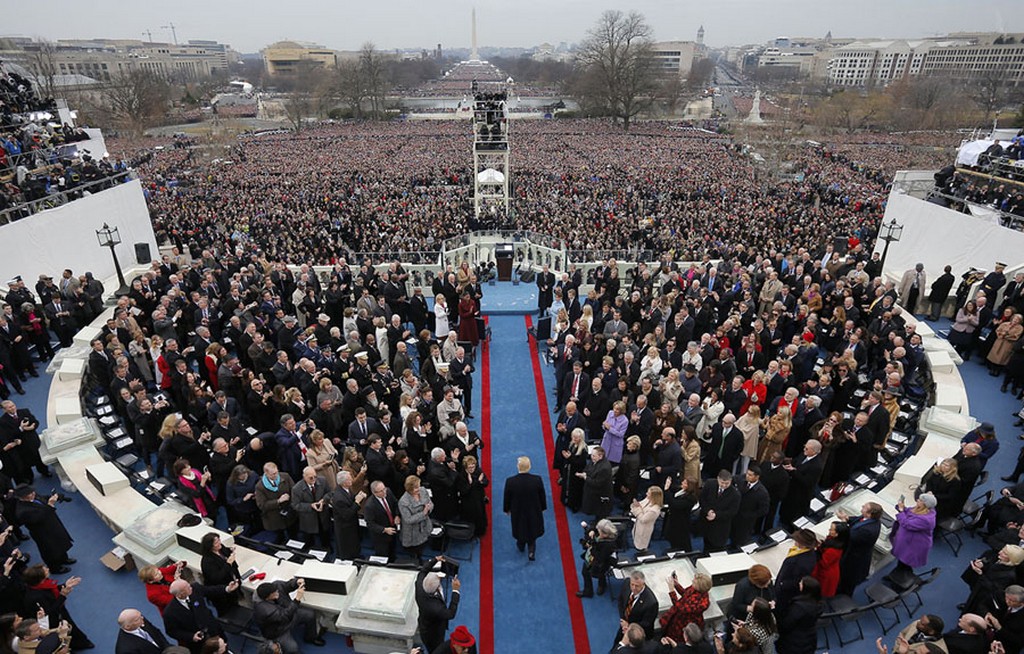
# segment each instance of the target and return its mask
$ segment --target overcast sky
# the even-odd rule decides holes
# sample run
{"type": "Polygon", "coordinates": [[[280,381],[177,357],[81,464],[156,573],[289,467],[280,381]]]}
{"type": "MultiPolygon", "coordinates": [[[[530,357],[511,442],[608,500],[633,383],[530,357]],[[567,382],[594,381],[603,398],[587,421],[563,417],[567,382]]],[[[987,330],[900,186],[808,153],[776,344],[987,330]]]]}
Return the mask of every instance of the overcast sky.
{"type": "Polygon", "coordinates": [[[622,0],[613,3],[590,0],[220,0],[91,0],[83,2],[64,0],[32,0],[19,11],[5,12],[0,34],[48,38],[141,38],[150,29],[154,40],[171,42],[171,31],[162,27],[174,22],[179,43],[191,39],[209,39],[227,43],[242,53],[255,52],[273,41],[287,39],[317,42],[334,49],[354,49],[369,40],[381,48],[469,47],[470,43],[470,10],[476,5],[480,46],[519,46],[578,41],[605,9],[640,10],[654,28],[658,40],[692,40],[699,25],[706,27],[706,43],[713,47],[763,42],[780,35],[822,37],[830,29],[834,36],[919,37],[958,31],[1024,31],[1024,0],[702,0],[622,0]]]}

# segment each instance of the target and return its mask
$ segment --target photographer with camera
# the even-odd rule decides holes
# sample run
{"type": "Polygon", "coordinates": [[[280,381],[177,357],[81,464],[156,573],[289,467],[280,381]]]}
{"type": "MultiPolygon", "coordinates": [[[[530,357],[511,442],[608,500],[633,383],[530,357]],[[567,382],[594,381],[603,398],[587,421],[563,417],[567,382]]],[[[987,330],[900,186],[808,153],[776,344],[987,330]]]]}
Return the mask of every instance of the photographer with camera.
{"type": "Polygon", "coordinates": [[[297,578],[286,582],[282,581],[261,583],[256,590],[257,600],[253,609],[253,619],[263,636],[280,644],[282,654],[297,654],[302,651],[291,632],[300,623],[303,627],[303,641],[319,646],[325,645],[314,611],[302,606],[305,592],[305,583],[303,579],[297,578]],[[294,601],[289,595],[295,591],[294,601]]]}
{"type": "Polygon", "coordinates": [[[70,571],[69,565],[77,562],[67,555],[73,544],[73,540],[57,514],[55,506],[58,501],[71,501],[57,492],[52,493],[45,502],[36,502],[37,494],[35,488],[29,485],[20,485],[14,491],[18,500],[15,507],[16,522],[27,527],[32,538],[36,542],[41,558],[54,574],[62,574],[70,571]]]}
{"type": "Polygon", "coordinates": [[[613,555],[615,551],[618,532],[614,524],[606,519],[601,519],[592,530],[585,522],[583,525],[586,536],[579,540],[584,549],[581,555],[584,561],[582,568],[583,589],[576,593],[577,597],[594,597],[593,578],[598,578],[597,595],[603,595],[607,587],[607,573],[613,561],[613,555]]]}

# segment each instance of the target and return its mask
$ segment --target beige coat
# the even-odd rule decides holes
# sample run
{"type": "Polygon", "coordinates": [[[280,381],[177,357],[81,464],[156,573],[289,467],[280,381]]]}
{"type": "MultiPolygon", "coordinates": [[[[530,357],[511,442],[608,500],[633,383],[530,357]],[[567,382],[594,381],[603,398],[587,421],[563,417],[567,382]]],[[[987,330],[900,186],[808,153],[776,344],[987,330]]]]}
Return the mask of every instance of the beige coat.
{"type": "Polygon", "coordinates": [[[683,478],[689,478],[695,480],[699,483],[701,478],[700,473],[700,461],[701,447],[699,441],[693,440],[687,445],[683,445],[682,449],[682,453],[684,461],[683,474],[683,478]]]}
{"type": "Polygon", "coordinates": [[[994,365],[999,366],[1003,366],[1007,364],[1011,357],[1014,345],[1021,337],[1024,332],[1024,327],[1018,324],[1011,323],[1010,321],[1004,321],[995,330],[995,340],[987,357],[988,361],[994,365]]]}
{"type": "Polygon", "coordinates": [[[635,521],[633,529],[633,535],[634,547],[639,550],[644,550],[648,548],[652,537],[655,524],[661,512],[661,507],[652,503],[646,498],[630,509],[635,521]]]}
{"type": "Polygon", "coordinates": [[[743,435],[743,447],[740,455],[756,459],[760,433],[760,427],[759,420],[747,412],[736,421],[735,426],[743,435]]]}

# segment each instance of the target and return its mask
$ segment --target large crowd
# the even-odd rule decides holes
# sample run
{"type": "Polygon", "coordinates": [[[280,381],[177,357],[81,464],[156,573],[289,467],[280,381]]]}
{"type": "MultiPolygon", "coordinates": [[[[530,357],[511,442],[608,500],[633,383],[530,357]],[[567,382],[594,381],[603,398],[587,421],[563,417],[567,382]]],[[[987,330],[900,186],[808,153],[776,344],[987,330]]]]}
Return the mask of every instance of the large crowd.
{"type": "MultiPolygon", "coordinates": [[[[675,259],[700,260],[705,253],[717,258],[743,246],[768,251],[797,247],[818,248],[835,235],[851,236],[867,242],[877,230],[887,191],[884,175],[849,173],[862,172],[850,157],[823,148],[805,147],[795,163],[801,174],[784,180],[759,165],[728,138],[694,130],[670,130],[662,123],[639,124],[627,135],[602,120],[517,122],[512,131],[513,209],[500,226],[549,234],[563,240],[568,250],[639,249],[671,252],[675,259]]],[[[461,123],[412,121],[404,123],[323,125],[297,134],[252,135],[241,139],[231,164],[183,165],[180,153],[163,151],[141,169],[157,231],[181,247],[258,249],[271,258],[329,264],[343,254],[362,253],[435,251],[439,242],[473,228],[469,135],[461,123]],[[295,175],[297,160],[313,173],[295,175]]],[[[907,153],[893,152],[886,165],[899,166],[907,153]]]]}
{"type": "Polygon", "coordinates": [[[3,219],[5,223],[33,213],[40,208],[48,208],[80,197],[82,192],[76,188],[88,185],[90,193],[110,187],[123,177],[129,167],[124,161],[107,159],[106,153],[76,152],[65,147],[90,139],[85,130],[67,123],[61,123],[56,104],[52,98],[41,98],[32,81],[0,63],[0,213],[13,208],[3,219]],[[36,202],[50,200],[43,206],[36,202]]]}
{"type": "MultiPolygon", "coordinates": [[[[616,648],[805,654],[815,651],[818,618],[837,597],[850,597],[868,577],[883,510],[870,502],[856,515],[839,515],[825,540],[796,525],[820,489],[837,491],[888,454],[902,399],[924,400],[923,343],[896,303],[943,302],[951,289],[912,275],[899,287],[881,281],[879,260],[866,248],[884,208],[885,180],[857,149],[807,148],[797,178],[781,181],[762,170],[727,138],[642,124],[628,136],[593,121],[516,126],[516,227],[550,234],[573,249],[626,248],[636,240],[661,254],[658,266],[602,263],[587,281],[574,272],[536,274],[540,312],[553,323],[548,345],[556,376],[556,456],[561,504],[590,517],[579,596],[604,592],[613,552],[671,550],[716,552],[758,541],[780,524],[793,532],[794,545],[777,574],[757,565],[737,586],[723,637],[709,638],[703,626],[712,580],[698,576],[687,586],[634,573],[620,591],[616,648]],[[671,583],[673,604],[661,622],[649,583],[671,583]],[[678,258],[704,262],[679,269],[678,258]]],[[[454,580],[445,590],[425,553],[435,524],[461,523],[477,536],[489,530],[480,450],[488,445],[472,430],[474,350],[486,334],[478,322],[484,270],[465,265],[440,271],[421,289],[396,260],[376,268],[345,254],[427,249],[468,229],[467,137],[458,124],[323,125],[296,135],[251,135],[241,140],[229,164],[197,165],[186,148],[162,149],[140,167],[157,230],[176,246],[133,283],[91,347],[87,385],[111,398],[141,463],[174,486],[178,500],[241,536],[299,540],[344,559],[405,556],[422,561],[416,595],[424,651],[465,651],[474,638],[461,627],[448,632],[461,588],[454,580]],[[333,264],[322,278],[310,264],[333,264]]],[[[36,601],[43,592],[70,593],[76,577],[56,585],[47,575],[69,573],[71,542],[56,516],[58,497],[35,501],[34,474],[50,474],[38,459],[34,417],[11,403],[0,457],[13,505],[5,505],[7,582],[0,648],[13,641],[70,640],[73,650],[90,644],[58,599],[41,620],[36,601]],[[23,526],[38,543],[48,570],[20,566],[14,549],[23,526]]],[[[955,627],[928,613],[905,629],[895,651],[1019,652],[1022,647],[1019,524],[1024,487],[1013,486],[984,516],[992,550],[971,564],[970,591],[955,627]]],[[[21,377],[33,373],[52,329],[63,345],[98,313],[95,281],[67,269],[56,281],[44,275],[33,290],[13,279],[0,322],[0,376],[16,390],[21,377]]],[[[179,565],[138,571],[169,638],[195,653],[224,651],[220,621],[239,605],[241,578],[229,547],[205,538],[201,584],[179,565]],[[181,603],[203,608],[182,616],[181,603]]],[[[885,580],[893,586],[926,566],[937,522],[958,516],[998,443],[990,424],[964,435],[961,453],[936,465],[898,512],[891,548],[898,564],[885,580]]],[[[323,643],[302,602],[302,582],[258,583],[253,615],[264,637],[285,653],[300,651],[293,630],[310,643],[323,643]]],[[[1000,308],[989,364],[1021,368],[1019,322],[1000,308]]],[[[121,637],[164,639],[159,629],[130,608],[120,618],[121,637]]],[[[533,559],[537,517],[513,516],[513,533],[533,559]]],[[[972,311],[1007,283],[992,277],[969,304],[972,311]]],[[[965,343],[965,359],[980,346],[985,326],[976,320],[965,343]]],[[[884,165],[901,165],[898,151],[884,165]]]]}

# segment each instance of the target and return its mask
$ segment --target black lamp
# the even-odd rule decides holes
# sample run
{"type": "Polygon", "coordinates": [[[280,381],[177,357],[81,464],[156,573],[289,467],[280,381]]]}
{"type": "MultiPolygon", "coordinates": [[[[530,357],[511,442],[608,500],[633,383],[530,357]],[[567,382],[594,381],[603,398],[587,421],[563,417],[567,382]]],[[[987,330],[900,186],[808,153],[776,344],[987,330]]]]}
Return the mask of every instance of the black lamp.
{"type": "Polygon", "coordinates": [[[115,293],[116,296],[127,295],[128,289],[115,249],[122,241],[117,227],[111,228],[105,222],[102,228],[96,231],[98,240],[101,247],[109,247],[110,249],[118,279],[119,284],[119,288],[115,293]]]}

